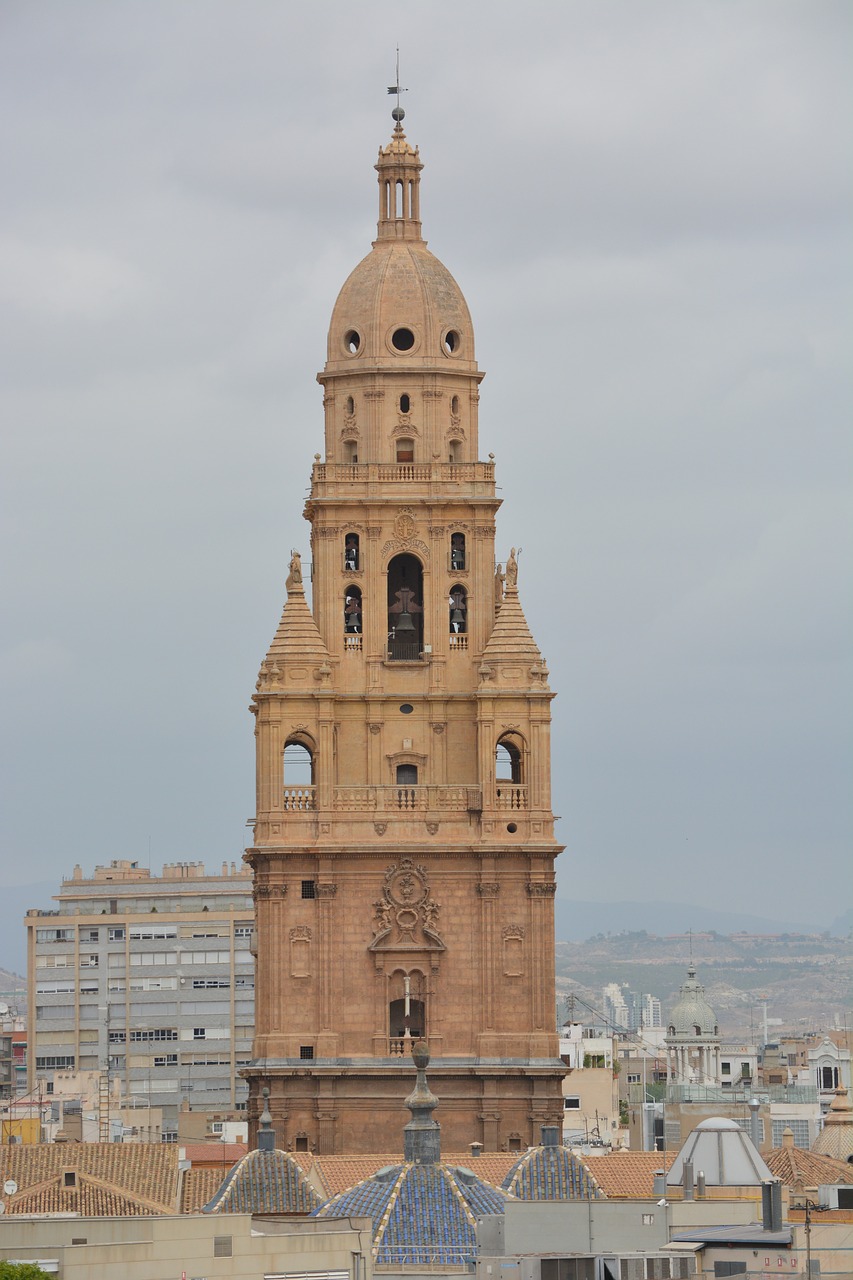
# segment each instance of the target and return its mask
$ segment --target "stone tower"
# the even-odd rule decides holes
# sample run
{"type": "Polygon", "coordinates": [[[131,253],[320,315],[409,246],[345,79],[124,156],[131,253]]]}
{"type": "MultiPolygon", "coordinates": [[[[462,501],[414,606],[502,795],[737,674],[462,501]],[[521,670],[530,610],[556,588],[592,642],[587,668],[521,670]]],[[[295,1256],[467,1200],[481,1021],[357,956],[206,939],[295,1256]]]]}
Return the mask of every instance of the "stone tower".
{"type": "Polygon", "coordinates": [[[476,1140],[488,1150],[527,1148],[544,1124],[560,1124],[562,1111],[554,983],[554,820],[551,812],[548,672],[519,604],[515,551],[496,571],[494,461],[478,461],[479,372],[469,311],[457,283],[421,238],[419,152],[407,142],[399,108],[391,142],[379,151],[379,232],[371,251],[345,281],[332,313],[324,372],[325,453],[316,455],[304,515],[311,525],[312,604],[308,607],[300,555],[292,555],[283,616],[261,668],[252,707],[256,717],[257,808],[251,849],[256,905],[256,1032],[250,1078],[250,1116],[256,1124],[264,1087],[281,1148],[355,1153],[398,1150],[412,1040],[428,1040],[445,1150],[462,1150],[476,1140]]]}

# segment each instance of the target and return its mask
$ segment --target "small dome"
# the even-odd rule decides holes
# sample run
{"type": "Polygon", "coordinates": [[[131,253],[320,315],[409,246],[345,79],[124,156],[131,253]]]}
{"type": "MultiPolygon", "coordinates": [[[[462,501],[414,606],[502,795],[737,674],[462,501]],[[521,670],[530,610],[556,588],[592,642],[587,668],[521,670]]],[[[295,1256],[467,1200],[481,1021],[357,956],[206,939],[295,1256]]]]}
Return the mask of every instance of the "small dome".
{"type": "Polygon", "coordinates": [[[834,1099],[824,1120],[824,1125],[812,1146],[812,1151],[842,1161],[853,1163],[853,1113],[846,1088],[842,1086],[836,1089],[834,1099]]]}
{"type": "Polygon", "coordinates": [[[715,1012],[705,999],[703,986],[695,979],[695,967],[691,964],[688,970],[688,977],[681,987],[679,999],[671,1013],[669,1023],[669,1032],[670,1036],[712,1039],[718,1037],[718,1026],[715,1012]]]}
{"type": "Polygon", "coordinates": [[[475,366],[473,325],[462,291],[449,271],[420,240],[391,241],[378,239],[371,253],[356,266],[341,289],[332,314],[329,332],[327,372],[381,370],[392,371],[402,365],[407,369],[438,369],[446,372],[458,367],[469,373],[475,366]]]}
{"type": "Polygon", "coordinates": [[[540,1145],[527,1151],[504,1178],[502,1188],[521,1200],[569,1200],[601,1198],[603,1193],[587,1167],[563,1145],[540,1145]]]}
{"type": "Polygon", "coordinates": [[[707,1186],[736,1186],[757,1185],[773,1176],[749,1137],[735,1121],[725,1118],[713,1117],[700,1123],[688,1136],[667,1174],[666,1186],[677,1186],[683,1182],[685,1160],[692,1162],[694,1174],[703,1171],[707,1186]]]}

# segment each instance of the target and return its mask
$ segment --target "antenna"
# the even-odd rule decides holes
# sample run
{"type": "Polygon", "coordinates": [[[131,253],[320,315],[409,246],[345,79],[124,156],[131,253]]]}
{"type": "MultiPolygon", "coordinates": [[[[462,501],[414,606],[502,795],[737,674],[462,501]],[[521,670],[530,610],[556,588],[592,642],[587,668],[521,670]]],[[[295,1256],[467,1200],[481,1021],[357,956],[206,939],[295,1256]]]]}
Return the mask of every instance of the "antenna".
{"type": "Polygon", "coordinates": [[[389,86],[387,90],[388,94],[396,95],[397,101],[396,106],[392,112],[392,117],[399,126],[406,115],[400,104],[400,94],[407,91],[400,85],[400,62],[399,45],[396,48],[396,80],[394,86],[389,86]]]}

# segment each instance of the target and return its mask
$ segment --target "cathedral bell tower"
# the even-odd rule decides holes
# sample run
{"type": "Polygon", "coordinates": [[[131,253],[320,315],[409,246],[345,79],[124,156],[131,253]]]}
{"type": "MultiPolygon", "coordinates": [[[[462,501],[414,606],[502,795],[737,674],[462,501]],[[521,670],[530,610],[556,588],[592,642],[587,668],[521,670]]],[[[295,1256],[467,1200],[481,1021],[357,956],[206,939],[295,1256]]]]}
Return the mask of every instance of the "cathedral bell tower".
{"type": "Polygon", "coordinates": [[[282,619],[261,667],[252,706],[256,718],[257,808],[251,849],[256,907],[256,1031],[250,1081],[250,1118],[255,1126],[265,1088],[280,1148],[352,1153],[397,1151],[412,1041],[428,1041],[445,1150],[461,1151],[477,1140],[489,1151],[527,1148],[544,1124],[562,1123],[561,1077],[555,1013],[553,908],[555,843],[551,810],[548,671],[521,612],[515,551],[495,570],[495,463],[478,460],[479,372],[470,313],[458,285],[420,235],[420,154],[406,139],[398,106],[392,140],[378,153],[379,221],[374,247],[344,283],[332,313],[324,372],[325,453],[316,455],[304,514],[311,526],[312,600],[308,607],[300,555],[292,556],[282,619]]]}

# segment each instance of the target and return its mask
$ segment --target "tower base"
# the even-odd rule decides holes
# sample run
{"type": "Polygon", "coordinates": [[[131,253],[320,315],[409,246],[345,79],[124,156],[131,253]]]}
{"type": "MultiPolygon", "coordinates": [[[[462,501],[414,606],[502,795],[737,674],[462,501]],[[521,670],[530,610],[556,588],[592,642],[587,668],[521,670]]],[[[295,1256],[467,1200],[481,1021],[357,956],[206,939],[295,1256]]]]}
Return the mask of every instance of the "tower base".
{"type": "MultiPolygon", "coordinates": [[[[387,1154],[402,1157],[404,1125],[409,1117],[404,1103],[415,1077],[409,1056],[367,1063],[330,1059],[307,1062],[254,1062],[241,1073],[249,1080],[250,1143],[254,1142],[263,1101],[259,1091],[267,1086],[277,1145],[281,1150],[308,1150],[323,1154],[387,1154]]],[[[442,1129],[441,1144],[444,1152],[466,1152],[476,1142],[487,1152],[523,1150],[539,1141],[541,1125],[562,1125],[564,1064],[558,1059],[494,1061],[479,1059],[433,1059],[430,1068],[430,1084],[441,1102],[435,1115],[442,1129]]]]}

